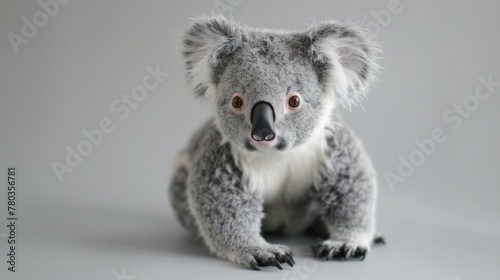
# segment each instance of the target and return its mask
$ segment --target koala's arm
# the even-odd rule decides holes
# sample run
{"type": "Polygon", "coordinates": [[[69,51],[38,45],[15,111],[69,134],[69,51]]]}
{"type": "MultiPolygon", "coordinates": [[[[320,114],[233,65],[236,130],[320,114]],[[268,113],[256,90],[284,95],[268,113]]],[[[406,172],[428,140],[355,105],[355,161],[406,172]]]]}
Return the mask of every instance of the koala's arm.
{"type": "Polygon", "coordinates": [[[321,216],[327,227],[330,235],[330,239],[313,246],[313,251],[318,257],[337,258],[348,258],[354,256],[364,258],[375,237],[375,214],[377,191],[376,175],[370,160],[364,150],[361,143],[353,133],[342,124],[335,124],[327,138],[327,159],[321,171],[321,178],[317,186],[317,197],[320,207],[321,216]]]}
{"type": "Polygon", "coordinates": [[[201,138],[198,155],[194,157],[190,178],[188,184],[188,199],[201,236],[205,244],[211,252],[224,259],[256,269],[260,266],[272,265],[281,268],[280,263],[286,262],[293,266],[293,259],[290,251],[287,247],[280,245],[272,245],[266,242],[260,233],[263,214],[262,199],[256,194],[248,190],[242,173],[234,161],[229,143],[220,145],[220,136],[213,127],[208,136],[201,138]]]}

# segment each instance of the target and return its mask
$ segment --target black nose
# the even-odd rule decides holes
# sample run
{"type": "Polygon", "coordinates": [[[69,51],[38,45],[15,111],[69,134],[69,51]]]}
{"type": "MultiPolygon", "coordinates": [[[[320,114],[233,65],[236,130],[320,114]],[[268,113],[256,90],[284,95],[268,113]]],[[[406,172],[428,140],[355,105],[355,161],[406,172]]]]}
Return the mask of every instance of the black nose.
{"type": "Polygon", "coordinates": [[[256,141],[271,141],[275,138],[274,119],[274,114],[273,107],[269,103],[265,102],[258,102],[254,107],[252,111],[252,115],[251,119],[252,123],[252,129],[251,134],[252,138],[256,141]]]}

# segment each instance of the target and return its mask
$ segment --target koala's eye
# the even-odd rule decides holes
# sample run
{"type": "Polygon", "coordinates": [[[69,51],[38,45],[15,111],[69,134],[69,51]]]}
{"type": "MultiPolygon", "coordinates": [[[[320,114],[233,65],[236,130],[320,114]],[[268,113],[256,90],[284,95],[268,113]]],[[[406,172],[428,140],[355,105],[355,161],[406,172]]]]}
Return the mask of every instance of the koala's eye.
{"type": "Polygon", "coordinates": [[[290,107],[295,108],[299,107],[300,103],[300,98],[297,96],[292,96],[291,98],[290,96],[288,103],[290,107]]]}
{"type": "Polygon", "coordinates": [[[243,101],[241,97],[237,96],[235,96],[234,98],[233,96],[232,102],[232,106],[236,109],[238,109],[242,107],[243,105],[243,101]]]}
{"type": "Polygon", "coordinates": [[[241,93],[235,93],[232,98],[231,101],[231,108],[233,111],[234,112],[239,114],[244,112],[245,106],[244,98],[241,93]]]}
{"type": "Polygon", "coordinates": [[[292,93],[287,96],[287,106],[288,110],[294,112],[294,111],[298,111],[301,107],[301,98],[299,94],[295,92],[292,93]]]}

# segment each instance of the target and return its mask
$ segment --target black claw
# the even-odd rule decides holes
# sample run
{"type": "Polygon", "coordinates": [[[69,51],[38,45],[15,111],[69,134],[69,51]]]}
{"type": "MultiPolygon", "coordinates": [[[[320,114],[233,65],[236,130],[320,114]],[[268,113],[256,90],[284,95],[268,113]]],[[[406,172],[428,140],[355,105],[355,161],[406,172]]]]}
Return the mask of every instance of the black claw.
{"type": "Polygon", "coordinates": [[[282,266],[280,265],[279,261],[275,259],[271,259],[271,264],[281,270],[282,270],[282,266]]]}
{"type": "Polygon", "coordinates": [[[360,260],[362,261],[366,258],[367,252],[366,250],[363,250],[360,255],[360,260]]]}
{"type": "Polygon", "coordinates": [[[295,266],[294,265],[294,261],[293,260],[289,254],[284,254],[286,255],[280,255],[278,258],[279,262],[282,263],[286,263],[291,267],[295,266]]]}
{"type": "Polygon", "coordinates": [[[336,254],[334,258],[340,260],[340,261],[344,261],[347,260],[347,250],[345,245],[342,245],[342,246],[336,249],[337,254],[336,254]]]}
{"type": "Polygon", "coordinates": [[[260,268],[259,268],[257,263],[255,261],[251,261],[250,264],[251,268],[255,270],[260,271],[260,268]]]}
{"type": "Polygon", "coordinates": [[[338,248],[332,248],[328,253],[326,257],[326,260],[330,260],[334,259],[338,257],[338,248]]]}
{"type": "Polygon", "coordinates": [[[270,266],[274,266],[279,269],[282,270],[282,268],[279,262],[276,258],[269,258],[263,261],[257,261],[259,266],[265,266],[263,267],[270,266]]]}
{"type": "Polygon", "coordinates": [[[366,256],[368,251],[366,250],[368,249],[358,248],[355,252],[353,256],[353,257],[358,258],[360,258],[361,261],[365,259],[366,256]]]}
{"type": "Polygon", "coordinates": [[[317,252],[317,256],[320,257],[324,257],[328,255],[329,253],[328,249],[326,247],[322,246],[321,246],[317,252]]]}
{"type": "Polygon", "coordinates": [[[319,257],[324,257],[328,255],[329,253],[329,252],[326,248],[322,248],[320,252],[319,253],[319,257]]]}
{"type": "Polygon", "coordinates": [[[384,237],[380,236],[379,236],[375,238],[374,238],[373,242],[375,243],[373,244],[379,244],[386,245],[386,242],[384,237]]]}
{"type": "Polygon", "coordinates": [[[345,260],[346,260],[350,258],[354,255],[355,252],[353,248],[348,248],[350,249],[344,249],[344,254],[345,252],[344,259],[345,260]]]}
{"type": "Polygon", "coordinates": [[[295,261],[293,257],[293,254],[291,253],[287,255],[287,257],[293,264],[294,265],[295,265],[295,261]]]}

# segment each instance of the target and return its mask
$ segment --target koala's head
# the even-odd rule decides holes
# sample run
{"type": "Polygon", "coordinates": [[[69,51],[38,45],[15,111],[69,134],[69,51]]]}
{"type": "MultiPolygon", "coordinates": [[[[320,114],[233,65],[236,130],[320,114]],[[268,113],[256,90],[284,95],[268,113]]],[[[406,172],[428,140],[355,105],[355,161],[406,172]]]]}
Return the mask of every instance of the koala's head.
{"type": "Polygon", "coordinates": [[[310,139],[316,130],[325,124],[337,103],[348,107],[358,103],[374,80],[378,67],[376,62],[379,51],[378,45],[361,29],[353,25],[332,21],[322,22],[304,31],[283,31],[254,29],[243,26],[224,18],[215,16],[197,19],[187,31],[183,41],[184,55],[188,73],[188,83],[197,96],[203,98],[208,97],[215,106],[217,124],[223,135],[233,143],[250,151],[269,149],[286,150],[294,148],[310,139]]]}

